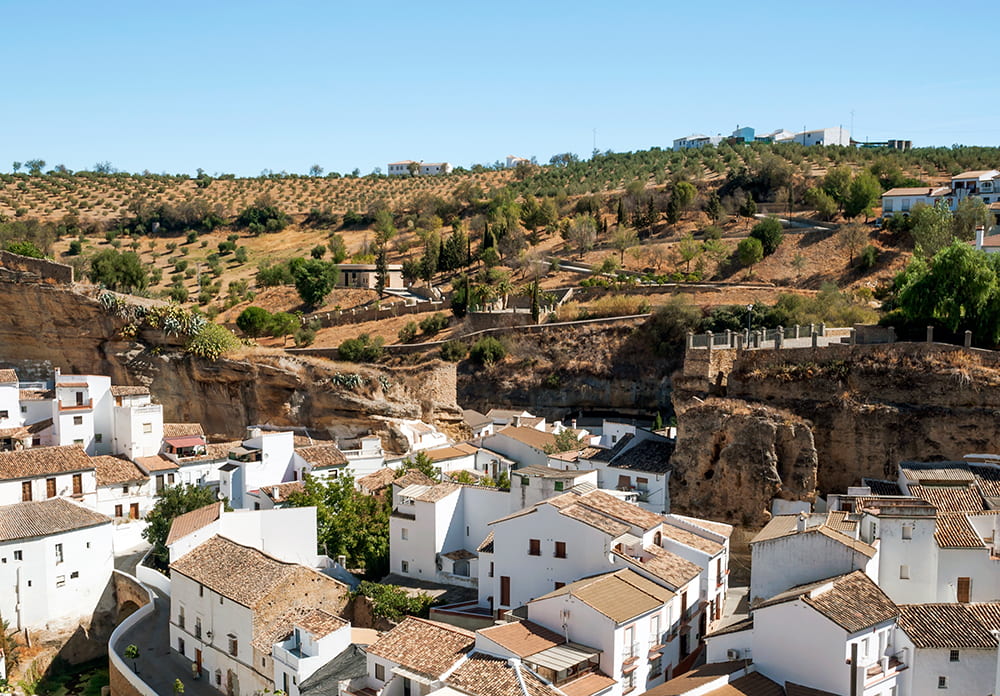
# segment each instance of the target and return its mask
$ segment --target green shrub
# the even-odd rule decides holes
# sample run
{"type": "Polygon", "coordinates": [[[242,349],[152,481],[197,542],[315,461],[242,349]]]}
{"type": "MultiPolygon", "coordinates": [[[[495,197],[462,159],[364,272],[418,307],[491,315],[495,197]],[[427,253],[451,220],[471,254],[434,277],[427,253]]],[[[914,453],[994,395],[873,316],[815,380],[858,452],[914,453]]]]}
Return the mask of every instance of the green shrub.
{"type": "Polygon", "coordinates": [[[426,335],[433,335],[448,327],[449,321],[448,317],[439,311],[431,316],[423,319],[420,323],[420,328],[426,335]]]}
{"type": "Polygon", "coordinates": [[[264,199],[258,199],[255,203],[243,209],[236,220],[237,225],[248,228],[254,234],[258,234],[264,231],[271,232],[276,232],[281,230],[289,224],[290,218],[273,203],[264,199]]]}
{"type": "Polygon", "coordinates": [[[23,256],[35,258],[44,258],[43,252],[33,243],[29,241],[13,241],[6,244],[6,250],[11,253],[23,256]]]}
{"type": "Polygon", "coordinates": [[[491,365],[503,359],[507,353],[505,346],[497,339],[491,336],[487,336],[478,340],[472,347],[470,353],[470,358],[477,363],[484,365],[491,365]]]}
{"type": "Polygon", "coordinates": [[[443,343],[440,350],[442,359],[451,362],[458,362],[464,359],[467,355],[469,350],[467,345],[463,342],[458,340],[451,340],[443,343]]]}
{"type": "Polygon", "coordinates": [[[339,357],[343,360],[354,362],[372,362],[378,360],[383,354],[384,339],[380,337],[373,338],[367,334],[361,334],[357,339],[347,339],[340,344],[338,348],[339,357]]]}
{"type": "Polygon", "coordinates": [[[394,622],[398,622],[408,615],[427,617],[433,598],[424,592],[412,595],[398,586],[382,584],[369,581],[362,581],[355,592],[354,596],[362,595],[371,599],[374,616],[394,622]]]}
{"type": "Polygon", "coordinates": [[[310,253],[313,259],[322,259],[326,253],[327,247],[322,244],[318,244],[311,249],[310,253]]]}
{"type": "Polygon", "coordinates": [[[82,252],[82,242],[79,240],[74,240],[70,242],[68,252],[67,250],[67,255],[74,256],[79,256],[82,252]]]}
{"type": "Polygon", "coordinates": [[[233,333],[224,327],[213,323],[206,323],[199,332],[189,341],[185,347],[186,352],[204,358],[214,360],[239,346],[240,342],[233,333]]]}
{"type": "Polygon", "coordinates": [[[764,256],[768,256],[774,253],[779,246],[783,238],[783,230],[781,222],[776,218],[771,217],[761,221],[753,227],[750,234],[750,238],[757,239],[761,243],[764,256]]]}
{"type": "Polygon", "coordinates": [[[409,321],[406,325],[399,330],[397,335],[400,343],[411,343],[415,338],[418,331],[418,324],[414,321],[409,321]]]}
{"type": "Polygon", "coordinates": [[[306,347],[310,345],[314,342],[316,336],[316,332],[311,326],[303,326],[296,331],[294,335],[294,342],[297,347],[306,347]]]}
{"type": "Polygon", "coordinates": [[[239,329],[245,334],[250,337],[258,337],[267,332],[268,328],[272,321],[273,315],[267,310],[263,308],[255,306],[250,306],[243,310],[237,318],[236,323],[239,329]]]}
{"type": "Polygon", "coordinates": [[[859,264],[862,270],[871,270],[876,265],[878,258],[878,250],[875,246],[868,244],[870,245],[865,246],[859,257],[859,264]]]}

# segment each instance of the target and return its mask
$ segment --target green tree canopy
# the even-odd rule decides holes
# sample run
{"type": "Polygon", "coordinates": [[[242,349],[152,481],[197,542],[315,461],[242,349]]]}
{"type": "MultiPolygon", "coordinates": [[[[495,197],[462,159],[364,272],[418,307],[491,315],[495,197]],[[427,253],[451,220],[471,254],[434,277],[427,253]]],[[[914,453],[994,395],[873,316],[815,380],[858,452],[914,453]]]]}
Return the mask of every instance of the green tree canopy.
{"type": "Polygon", "coordinates": [[[218,503],[216,496],[210,489],[187,484],[167,487],[157,496],[156,501],[146,518],[147,525],[141,534],[153,547],[151,555],[160,569],[166,569],[169,559],[169,552],[165,545],[173,520],[181,515],[213,503],[218,503]]]}
{"type": "Polygon", "coordinates": [[[967,197],[959,203],[953,216],[953,230],[955,237],[961,240],[969,241],[974,239],[976,228],[982,226],[985,230],[989,230],[993,222],[993,216],[988,206],[979,197],[967,197]]]}
{"type": "Polygon", "coordinates": [[[748,269],[748,274],[752,271],[752,267],[763,258],[763,247],[760,241],[753,237],[748,237],[739,243],[737,249],[737,254],[740,264],[748,269]]]}
{"type": "Polygon", "coordinates": [[[326,297],[336,285],[339,277],[339,269],[336,264],[316,259],[307,259],[298,264],[293,273],[294,281],[297,292],[305,304],[311,307],[318,307],[322,305],[326,297]]]}
{"type": "Polygon", "coordinates": [[[770,217],[754,225],[750,233],[750,237],[756,239],[761,243],[764,256],[768,256],[774,253],[779,246],[783,238],[783,228],[781,222],[776,218],[770,217]]]}
{"type": "Polygon", "coordinates": [[[870,173],[862,172],[851,182],[844,206],[845,216],[854,217],[864,214],[867,219],[871,215],[872,209],[878,202],[882,194],[882,189],[878,180],[870,173]]]}
{"type": "Polygon", "coordinates": [[[148,274],[137,254],[133,252],[119,252],[114,249],[105,249],[91,257],[89,276],[92,282],[103,285],[113,290],[125,292],[133,292],[145,289],[148,284],[148,274]]]}
{"type": "Polygon", "coordinates": [[[250,306],[242,311],[236,320],[237,327],[245,334],[250,337],[258,337],[266,333],[269,326],[272,320],[272,314],[266,309],[256,306],[250,306]]]}
{"type": "Polygon", "coordinates": [[[952,215],[946,202],[939,199],[933,206],[918,204],[911,211],[912,235],[919,254],[931,257],[951,243],[954,234],[952,215]]]}

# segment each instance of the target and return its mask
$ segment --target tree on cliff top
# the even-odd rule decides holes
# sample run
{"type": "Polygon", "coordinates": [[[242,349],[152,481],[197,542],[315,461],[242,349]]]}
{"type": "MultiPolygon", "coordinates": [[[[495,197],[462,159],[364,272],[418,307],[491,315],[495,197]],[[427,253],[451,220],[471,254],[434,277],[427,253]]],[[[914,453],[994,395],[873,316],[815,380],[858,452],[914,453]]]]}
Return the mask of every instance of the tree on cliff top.
{"type": "Polygon", "coordinates": [[[114,249],[105,249],[91,257],[89,275],[91,282],[103,285],[115,291],[130,292],[144,290],[148,284],[148,274],[137,254],[133,252],[119,252],[114,249]]]}

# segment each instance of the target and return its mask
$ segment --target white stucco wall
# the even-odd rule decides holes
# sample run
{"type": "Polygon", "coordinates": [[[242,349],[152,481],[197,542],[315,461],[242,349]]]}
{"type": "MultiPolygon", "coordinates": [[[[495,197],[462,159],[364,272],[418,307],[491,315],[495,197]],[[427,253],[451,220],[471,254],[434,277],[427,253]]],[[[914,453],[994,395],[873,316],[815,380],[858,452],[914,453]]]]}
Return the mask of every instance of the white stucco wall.
{"type": "Polygon", "coordinates": [[[792,587],[832,577],[864,568],[868,561],[867,557],[830,538],[818,533],[801,533],[755,543],[751,546],[753,571],[751,576],[750,595],[751,602],[769,598],[792,587]]]}

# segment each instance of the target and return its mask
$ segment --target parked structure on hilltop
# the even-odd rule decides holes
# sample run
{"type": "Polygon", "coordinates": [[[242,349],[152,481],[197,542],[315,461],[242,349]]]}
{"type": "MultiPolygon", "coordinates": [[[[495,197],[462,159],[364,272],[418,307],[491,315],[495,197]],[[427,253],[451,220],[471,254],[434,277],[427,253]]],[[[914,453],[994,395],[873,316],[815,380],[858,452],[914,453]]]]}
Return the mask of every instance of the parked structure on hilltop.
{"type": "Polygon", "coordinates": [[[389,176],[421,176],[447,174],[452,171],[452,167],[449,162],[426,163],[422,161],[405,160],[391,163],[389,162],[387,172],[389,176]]]}
{"type": "MultiPolygon", "coordinates": [[[[673,151],[710,146],[717,146],[723,142],[738,143],[751,143],[755,142],[774,143],[793,142],[808,146],[819,145],[851,146],[857,144],[851,137],[849,132],[841,126],[811,130],[794,133],[781,129],[765,134],[757,135],[754,128],[746,126],[736,128],[730,136],[694,134],[673,140],[673,151]]],[[[888,141],[895,144],[909,141],[888,141]]]]}

